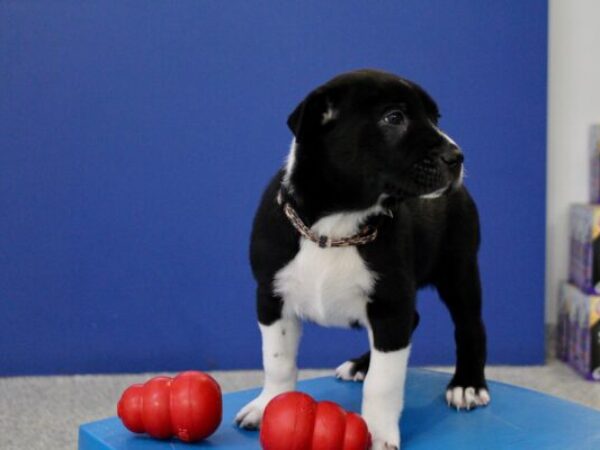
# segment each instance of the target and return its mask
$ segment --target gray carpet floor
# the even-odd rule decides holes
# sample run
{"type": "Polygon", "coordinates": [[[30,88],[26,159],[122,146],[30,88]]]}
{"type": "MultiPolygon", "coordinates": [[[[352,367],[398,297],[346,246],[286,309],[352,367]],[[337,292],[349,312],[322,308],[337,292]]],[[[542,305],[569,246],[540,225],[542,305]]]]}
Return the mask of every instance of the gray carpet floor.
{"type": "MultiPolygon", "coordinates": [[[[77,445],[77,434],[79,424],[115,415],[116,403],[124,389],[131,384],[144,381],[155,374],[138,374],[134,375],[99,375],[44,377],[18,377],[0,378],[0,450],[32,450],[75,449],[77,445]]],[[[540,391],[589,406],[600,410],[600,383],[589,383],[560,362],[552,361],[544,366],[523,367],[493,366],[487,369],[488,378],[540,391]]],[[[259,386],[263,377],[259,371],[238,371],[234,372],[212,372],[225,392],[259,386]]],[[[301,370],[301,379],[332,374],[332,370],[301,370]]],[[[446,367],[436,367],[435,370],[452,371],[446,367]]]]}

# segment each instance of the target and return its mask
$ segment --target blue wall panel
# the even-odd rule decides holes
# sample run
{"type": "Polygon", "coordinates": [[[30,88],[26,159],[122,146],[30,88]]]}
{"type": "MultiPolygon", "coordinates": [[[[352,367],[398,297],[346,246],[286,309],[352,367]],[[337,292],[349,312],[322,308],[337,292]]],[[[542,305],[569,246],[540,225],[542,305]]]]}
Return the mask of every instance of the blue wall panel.
{"type": "MultiPolygon", "coordinates": [[[[543,304],[547,5],[545,1],[351,1],[255,2],[240,0],[224,2],[195,1],[157,2],[115,0],[102,2],[60,1],[4,1],[0,8],[0,374],[143,371],[154,370],[249,368],[260,365],[259,335],[254,319],[254,290],[247,257],[248,237],[255,207],[264,184],[283,161],[291,137],[284,123],[288,113],[311,88],[339,72],[360,67],[380,67],[413,79],[429,90],[441,105],[443,127],[465,150],[468,175],[466,182],[480,206],[483,228],[481,260],[492,363],[537,363],[543,360],[543,304]]],[[[452,328],[447,314],[431,292],[421,295],[422,324],[415,336],[412,363],[447,363],[453,360],[452,328]]],[[[301,352],[302,366],[330,366],[367,348],[363,332],[320,329],[308,326],[301,352]]]]}

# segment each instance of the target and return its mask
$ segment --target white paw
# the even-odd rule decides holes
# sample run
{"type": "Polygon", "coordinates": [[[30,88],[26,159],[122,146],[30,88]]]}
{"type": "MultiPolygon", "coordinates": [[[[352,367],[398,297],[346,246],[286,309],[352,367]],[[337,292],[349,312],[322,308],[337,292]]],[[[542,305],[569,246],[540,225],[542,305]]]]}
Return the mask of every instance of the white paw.
{"type": "Polygon", "coordinates": [[[372,445],[371,450],[398,450],[400,447],[400,429],[397,421],[386,420],[381,416],[365,417],[363,416],[366,422],[372,438],[372,445]]]}
{"type": "Polygon", "coordinates": [[[365,378],[365,373],[361,371],[356,371],[354,374],[354,370],[355,363],[351,361],[347,361],[342,364],[336,368],[335,373],[336,378],[341,379],[347,381],[363,381],[365,378]]]}
{"type": "Polygon", "coordinates": [[[264,399],[258,397],[243,407],[237,414],[235,418],[235,422],[240,428],[249,429],[256,429],[259,427],[263,413],[267,403],[264,399]]]}
{"type": "Polygon", "coordinates": [[[480,388],[477,392],[474,387],[468,387],[464,388],[460,386],[457,386],[446,390],[446,400],[449,406],[458,409],[456,410],[464,409],[468,410],[480,406],[486,406],[490,403],[491,399],[488,389],[480,388]]]}
{"type": "Polygon", "coordinates": [[[377,440],[372,442],[371,450],[399,450],[399,444],[395,445],[381,440],[377,440]]]}

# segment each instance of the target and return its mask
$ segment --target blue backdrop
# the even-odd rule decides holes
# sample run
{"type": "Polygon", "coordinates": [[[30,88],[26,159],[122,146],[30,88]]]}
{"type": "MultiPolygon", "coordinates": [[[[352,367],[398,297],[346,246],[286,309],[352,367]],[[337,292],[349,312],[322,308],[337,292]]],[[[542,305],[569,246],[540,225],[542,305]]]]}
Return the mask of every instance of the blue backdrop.
{"type": "MultiPolygon", "coordinates": [[[[254,317],[254,289],[247,256],[250,226],[260,193],[271,174],[283,163],[291,137],[285,123],[288,114],[310,89],[343,70],[375,66],[395,72],[421,83],[437,99],[443,113],[442,126],[465,150],[468,175],[466,182],[480,206],[483,234],[481,260],[491,363],[540,363],[543,359],[543,305],[547,6],[545,1],[301,1],[185,1],[169,2],[123,1],[85,2],[77,1],[3,1],[0,10],[0,375],[15,374],[247,368],[260,366],[259,334],[254,317]]],[[[432,291],[420,296],[422,323],[416,334],[412,358],[413,364],[453,362],[453,337],[449,317],[432,291]]],[[[332,366],[367,348],[364,332],[307,327],[301,350],[301,366],[332,366]]]]}

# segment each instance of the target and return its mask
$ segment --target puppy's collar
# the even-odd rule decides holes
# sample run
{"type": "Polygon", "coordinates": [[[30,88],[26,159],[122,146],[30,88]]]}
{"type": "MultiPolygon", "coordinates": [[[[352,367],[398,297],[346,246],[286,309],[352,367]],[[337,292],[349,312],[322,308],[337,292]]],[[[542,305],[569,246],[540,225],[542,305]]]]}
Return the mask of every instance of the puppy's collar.
{"type": "Polygon", "coordinates": [[[373,241],[377,238],[378,232],[377,228],[369,225],[364,226],[357,234],[348,237],[337,239],[333,239],[324,235],[319,235],[311,230],[302,220],[289,202],[284,201],[284,193],[280,190],[277,196],[277,203],[282,207],[285,214],[288,219],[293,226],[299,233],[303,237],[312,241],[322,248],[337,247],[344,247],[364,245],[373,241]]]}

